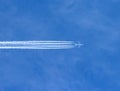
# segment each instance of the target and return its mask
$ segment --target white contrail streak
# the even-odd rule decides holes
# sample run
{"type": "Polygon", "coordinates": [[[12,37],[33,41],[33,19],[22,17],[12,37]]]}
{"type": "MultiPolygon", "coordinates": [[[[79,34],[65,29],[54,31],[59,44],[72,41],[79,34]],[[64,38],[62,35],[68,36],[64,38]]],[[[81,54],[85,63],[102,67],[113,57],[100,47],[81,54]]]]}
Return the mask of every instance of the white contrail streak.
{"type": "Polygon", "coordinates": [[[68,49],[78,47],[79,47],[83,44],[78,43],[80,42],[68,41],[0,41],[0,49],[68,49]]]}

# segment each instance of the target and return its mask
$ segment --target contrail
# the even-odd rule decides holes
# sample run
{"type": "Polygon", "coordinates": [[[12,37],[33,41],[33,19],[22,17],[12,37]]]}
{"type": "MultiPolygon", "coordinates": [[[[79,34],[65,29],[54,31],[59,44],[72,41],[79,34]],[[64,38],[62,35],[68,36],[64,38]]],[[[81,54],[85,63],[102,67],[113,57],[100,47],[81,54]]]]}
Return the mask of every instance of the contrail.
{"type": "Polygon", "coordinates": [[[69,49],[79,47],[82,45],[81,43],[72,41],[0,41],[0,49],[69,49]]]}

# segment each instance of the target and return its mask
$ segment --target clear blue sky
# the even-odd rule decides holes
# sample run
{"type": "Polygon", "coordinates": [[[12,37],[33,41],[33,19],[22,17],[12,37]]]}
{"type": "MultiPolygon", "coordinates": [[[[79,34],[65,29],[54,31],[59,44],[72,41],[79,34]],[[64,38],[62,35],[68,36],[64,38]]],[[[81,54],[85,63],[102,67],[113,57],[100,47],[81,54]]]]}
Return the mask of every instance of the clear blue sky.
{"type": "Polygon", "coordinates": [[[0,50],[0,91],[120,91],[120,0],[0,0],[0,41],[11,40],[65,40],[80,41],[85,45],[79,49],[59,50],[0,50]]]}

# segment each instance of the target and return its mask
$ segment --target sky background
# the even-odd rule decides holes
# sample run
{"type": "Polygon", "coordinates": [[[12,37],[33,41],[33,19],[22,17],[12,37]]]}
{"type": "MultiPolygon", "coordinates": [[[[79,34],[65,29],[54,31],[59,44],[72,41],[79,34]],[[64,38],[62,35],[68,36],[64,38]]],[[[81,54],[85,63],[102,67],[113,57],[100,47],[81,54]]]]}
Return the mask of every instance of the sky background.
{"type": "Polygon", "coordinates": [[[80,48],[71,49],[65,50],[0,50],[0,91],[120,91],[120,0],[0,0],[0,41],[17,40],[66,40],[79,41],[85,45],[80,48]]]}

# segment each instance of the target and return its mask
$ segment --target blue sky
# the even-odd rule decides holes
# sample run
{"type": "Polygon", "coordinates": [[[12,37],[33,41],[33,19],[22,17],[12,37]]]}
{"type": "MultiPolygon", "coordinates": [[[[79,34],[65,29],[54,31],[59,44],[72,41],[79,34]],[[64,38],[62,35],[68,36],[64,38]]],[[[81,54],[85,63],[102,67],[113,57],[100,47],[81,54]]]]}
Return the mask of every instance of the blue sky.
{"type": "Polygon", "coordinates": [[[0,91],[120,91],[120,55],[119,57],[120,51],[120,18],[120,0],[0,0],[0,41],[11,40],[65,40],[80,41],[85,45],[77,50],[77,48],[73,49],[65,50],[0,50],[0,91]]]}

